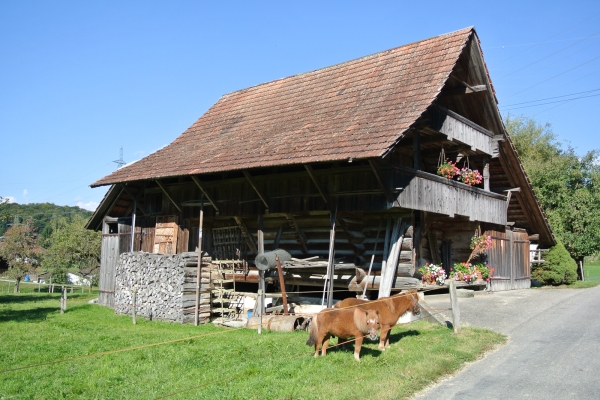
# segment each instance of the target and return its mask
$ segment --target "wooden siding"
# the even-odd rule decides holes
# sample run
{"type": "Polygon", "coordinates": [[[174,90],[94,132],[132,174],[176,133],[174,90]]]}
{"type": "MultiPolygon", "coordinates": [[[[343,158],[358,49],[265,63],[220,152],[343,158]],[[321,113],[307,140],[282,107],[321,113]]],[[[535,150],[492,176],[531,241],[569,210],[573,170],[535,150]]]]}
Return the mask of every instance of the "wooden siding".
{"type": "Polygon", "coordinates": [[[112,307],[114,306],[114,297],[115,285],[116,267],[119,256],[119,234],[105,234],[102,238],[101,261],[101,265],[99,281],[99,304],[102,305],[112,307]]]}
{"type": "Polygon", "coordinates": [[[490,155],[497,155],[498,151],[498,144],[493,140],[494,134],[463,117],[449,110],[440,107],[436,107],[431,110],[432,117],[432,128],[437,131],[447,136],[448,140],[454,140],[469,145],[473,151],[480,151],[490,155]]]}
{"type": "Polygon", "coordinates": [[[507,230],[506,232],[492,231],[485,232],[492,237],[492,248],[487,251],[488,257],[488,264],[494,269],[494,273],[491,282],[492,291],[498,291],[529,288],[531,286],[529,248],[528,232],[524,232],[507,230]]]}
{"type": "Polygon", "coordinates": [[[403,167],[396,175],[395,180],[401,190],[396,199],[396,205],[403,208],[430,212],[447,215],[451,217],[455,215],[467,216],[470,220],[485,222],[501,225],[506,225],[506,197],[495,193],[489,192],[431,174],[420,171],[409,171],[403,167]]]}

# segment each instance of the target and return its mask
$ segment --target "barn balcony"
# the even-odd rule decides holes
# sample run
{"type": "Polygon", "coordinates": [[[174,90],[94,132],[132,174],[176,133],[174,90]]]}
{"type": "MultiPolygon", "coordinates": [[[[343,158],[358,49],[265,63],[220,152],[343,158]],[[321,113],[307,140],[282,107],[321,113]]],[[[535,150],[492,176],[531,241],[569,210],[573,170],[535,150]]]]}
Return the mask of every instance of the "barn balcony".
{"type": "Polygon", "coordinates": [[[507,222],[507,196],[474,187],[430,173],[396,165],[392,167],[395,171],[394,180],[397,194],[394,200],[394,206],[403,208],[443,214],[453,217],[457,215],[466,216],[472,221],[478,221],[492,223],[505,226],[507,222]]]}

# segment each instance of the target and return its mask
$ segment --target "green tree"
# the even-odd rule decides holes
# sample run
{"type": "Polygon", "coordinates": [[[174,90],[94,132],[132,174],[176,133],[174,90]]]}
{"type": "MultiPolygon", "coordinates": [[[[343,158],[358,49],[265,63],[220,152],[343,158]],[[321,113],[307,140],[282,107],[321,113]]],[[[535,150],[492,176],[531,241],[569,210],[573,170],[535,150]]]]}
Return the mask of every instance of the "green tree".
{"type": "Polygon", "coordinates": [[[15,279],[14,293],[19,292],[20,281],[27,275],[37,272],[40,259],[43,253],[43,249],[38,244],[35,235],[33,224],[28,220],[26,224],[22,224],[14,225],[4,233],[4,237],[0,245],[0,256],[6,260],[9,266],[8,276],[15,279]]]}
{"type": "Polygon", "coordinates": [[[507,117],[506,127],[513,141],[542,206],[548,217],[549,222],[555,234],[575,260],[583,262],[584,257],[600,253],[600,166],[597,161],[600,154],[597,150],[590,151],[582,157],[578,156],[570,145],[565,150],[557,140],[549,124],[539,125],[533,119],[524,117],[514,118],[507,117]]]}
{"type": "Polygon", "coordinates": [[[543,284],[550,285],[570,284],[576,281],[577,277],[577,265],[566,249],[563,244],[559,242],[556,246],[552,247],[548,253],[544,256],[545,262],[532,268],[532,274],[533,278],[543,284]]]}
{"type": "Polygon", "coordinates": [[[85,225],[87,221],[84,217],[76,215],[69,219],[61,218],[56,222],[56,229],[54,229],[50,238],[51,243],[44,258],[43,266],[53,274],[53,280],[61,276],[65,277],[67,271],[81,274],[93,279],[94,277],[90,275],[90,271],[99,265],[101,245],[101,233],[85,229],[85,225]]]}

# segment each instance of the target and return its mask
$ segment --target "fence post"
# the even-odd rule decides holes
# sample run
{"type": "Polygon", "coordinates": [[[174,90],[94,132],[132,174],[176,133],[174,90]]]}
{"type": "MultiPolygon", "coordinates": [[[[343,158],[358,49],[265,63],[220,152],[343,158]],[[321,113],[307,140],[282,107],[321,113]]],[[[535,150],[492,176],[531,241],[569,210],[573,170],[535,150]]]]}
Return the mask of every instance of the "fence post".
{"type": "Polygon", "coordinates": [[[61,286],[60,306],[60,314],[64,314],[65,306],[65,290],[64,286],[61,286]]]}
{"type": "Polygon", "coordinates": [[[451,280],[449,284],[449,291],[451,303],[452,313],[452,321],[454,333],[460,333],[460,312],[458,304],[458,300],[456,290],[456,281],[451,280]]]}
{"type": "Polygon", "coordinates": [[[136,325],[136,309],[137,305],[136,304],[137,292],[135,289],[132,293],[132,321],[133,325],[136,325]]]}

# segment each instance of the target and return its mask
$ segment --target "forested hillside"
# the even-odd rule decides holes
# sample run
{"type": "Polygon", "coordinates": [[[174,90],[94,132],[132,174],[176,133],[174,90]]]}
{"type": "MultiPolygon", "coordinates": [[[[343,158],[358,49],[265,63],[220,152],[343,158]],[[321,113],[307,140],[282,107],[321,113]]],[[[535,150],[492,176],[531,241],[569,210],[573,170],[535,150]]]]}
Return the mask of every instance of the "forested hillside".
{"type": "Polygon", "coordinates": [[[55,228],[58,221],[64,218],[69,221],[76,215],[88,219],[92,214],[92,212],[78,207],[64,206],[59,206],[49,203],[34,203],[28,204],[6,203],[0,203],[0,236],[4,235],[6,231],[12,224],[17,223],[22,224],[28,219],[32,220],[36,231],[39,235],[40,243],[43,246],[50,236],[55,228]]]}

